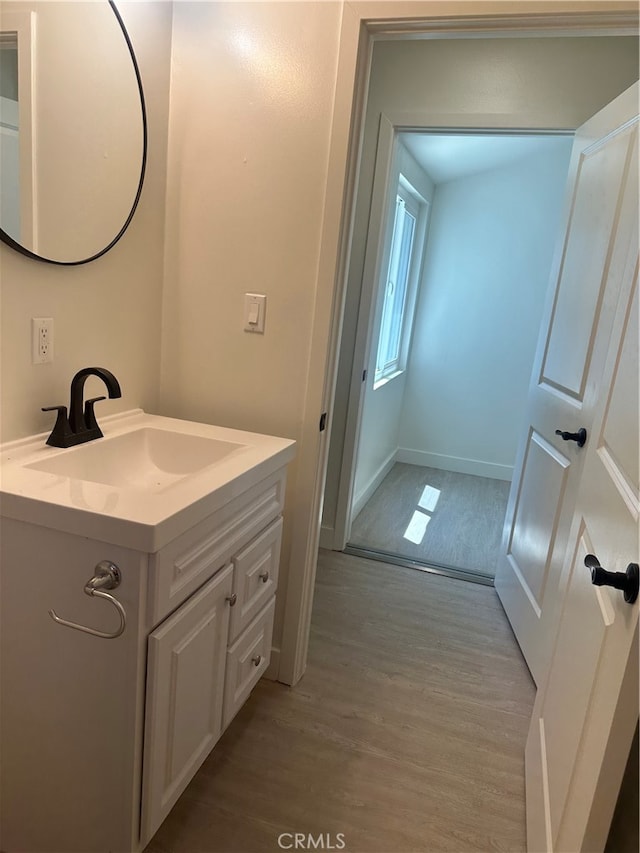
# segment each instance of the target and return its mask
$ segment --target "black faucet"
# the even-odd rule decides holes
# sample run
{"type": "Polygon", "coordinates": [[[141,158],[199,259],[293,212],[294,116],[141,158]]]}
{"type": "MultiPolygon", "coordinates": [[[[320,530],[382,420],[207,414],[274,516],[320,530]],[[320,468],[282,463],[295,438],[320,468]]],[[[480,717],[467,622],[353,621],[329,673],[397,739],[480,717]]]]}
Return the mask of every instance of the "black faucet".
{"type": "Polygon", "coordinates": [[[69,413],[67,417],[67,406],[55,406],[43,408],[42,411],[58,411],[55,425],[46,443],[55,447],[67,448],[99,438],[104,436],[97,423],[94,410],[95,402],[106,399],[103,395],[83,402],[83,391],[86,378],[90,375],[95,375],[103,380],[107,388],[109,398],[121,398],[121,388],[115,376],[108,369],[97,367],[88,367],[80,370],[73,378],[71,384],[69,413]]]}

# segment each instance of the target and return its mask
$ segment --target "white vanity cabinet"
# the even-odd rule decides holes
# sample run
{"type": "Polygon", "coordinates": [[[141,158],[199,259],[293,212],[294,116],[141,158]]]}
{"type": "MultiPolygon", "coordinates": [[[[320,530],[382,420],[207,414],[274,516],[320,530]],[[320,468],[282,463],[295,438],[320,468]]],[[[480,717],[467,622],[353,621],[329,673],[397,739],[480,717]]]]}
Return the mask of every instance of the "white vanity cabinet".
{"type": "MultiPolygon", "coordinates": [[[[84,534],[75,514],[62,530],[59,517],[43,508],[36,524],[25,520],[31,507],[9,500],[2,506],[0,626],[0,849],[5,853],[142,851],[269,665],[278,576],[286,466],[292,455],[293,442],[273,439],[283,446],[249,479],[236,478],[222,494],[200,504],[212,510],[187,517],[193,524],[179,524],[171,517],[161,530],[170,530],[158,550],[141,550],[127,525],[121,527],[124,543],[84,534]],[[108,633],[119,623],[112,603],[83,594],[83,587],[103,559],[118,565],[123,580],[111,593],[126,611],[126,628],[116,639],[102,639],[53,622],[48,609],[68,620],[108,633]]],[[[96,517],[87,509],[86,529],[95,530],[96,517]]],[[[139,525],[140,543],[150,531],[139,525]]]]}
{"type": "Polygon", "coordinates": [[[284,472],[278,472],[249,493],[238,498],[216,516],[215,523],[208,519],[176,540],[151,558],[152,624],[172,606],[190,596],[149,634],[148,644],[142,802],[142,841],[148,842],[269,665],[281,540],[284,472]]]}

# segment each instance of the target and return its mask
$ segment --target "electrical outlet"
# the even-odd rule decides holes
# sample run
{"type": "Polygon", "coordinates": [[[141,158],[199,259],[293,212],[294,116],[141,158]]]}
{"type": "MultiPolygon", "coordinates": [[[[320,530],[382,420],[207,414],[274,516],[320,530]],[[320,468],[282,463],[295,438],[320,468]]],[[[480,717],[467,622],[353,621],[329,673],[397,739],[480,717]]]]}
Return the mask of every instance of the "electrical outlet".
{"type": "Polygon", "coordinates": [[[32,364],[38,364],[49,363],[53,361],[53,318],[32,318],[32,364]]]}

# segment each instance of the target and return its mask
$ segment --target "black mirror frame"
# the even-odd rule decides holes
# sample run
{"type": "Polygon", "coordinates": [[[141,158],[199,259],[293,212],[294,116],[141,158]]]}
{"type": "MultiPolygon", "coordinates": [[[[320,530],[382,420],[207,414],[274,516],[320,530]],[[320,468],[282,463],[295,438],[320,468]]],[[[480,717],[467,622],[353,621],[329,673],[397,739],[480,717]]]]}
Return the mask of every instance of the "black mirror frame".
{"type": "Polygon", "coordinates": [[[136,194],[130,211],[123,225],[118,233],[102,250],[84,259],[72,261],[61,261],[39,255],[23,246],[0,228],[0,240],[21,254],[34,260],[46,263],[63,266],[79,266],[93,261],[103,256],[114,247],[124,234],[129,226],[137,208],[142,191],[146,169],[148,142],[148,131],[146,105],[140,71],[131,40],[121,16],[115,4],[115,0],[107,0],[119,24],[129,52],[135,75],[139,93],[142,119],[143,145],[140,175],[136,194]]]}

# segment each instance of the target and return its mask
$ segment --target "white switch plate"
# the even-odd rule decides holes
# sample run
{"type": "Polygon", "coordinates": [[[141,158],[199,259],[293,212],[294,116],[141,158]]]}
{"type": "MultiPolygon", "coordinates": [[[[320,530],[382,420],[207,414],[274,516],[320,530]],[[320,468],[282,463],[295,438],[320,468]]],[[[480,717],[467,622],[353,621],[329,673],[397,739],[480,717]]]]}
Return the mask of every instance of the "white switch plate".
{"type": "Polygon", "coordinates": [[[249,332],[260,333],[264,333],[265,325],[266,303],[266,294],[246,293],[244,303],[244,330],[249,332]]]}
{"type": "Polygon", "coordinates": [[[32,318],[32,364],[52,363],[53,359],[53,318],[32,318]]]}

